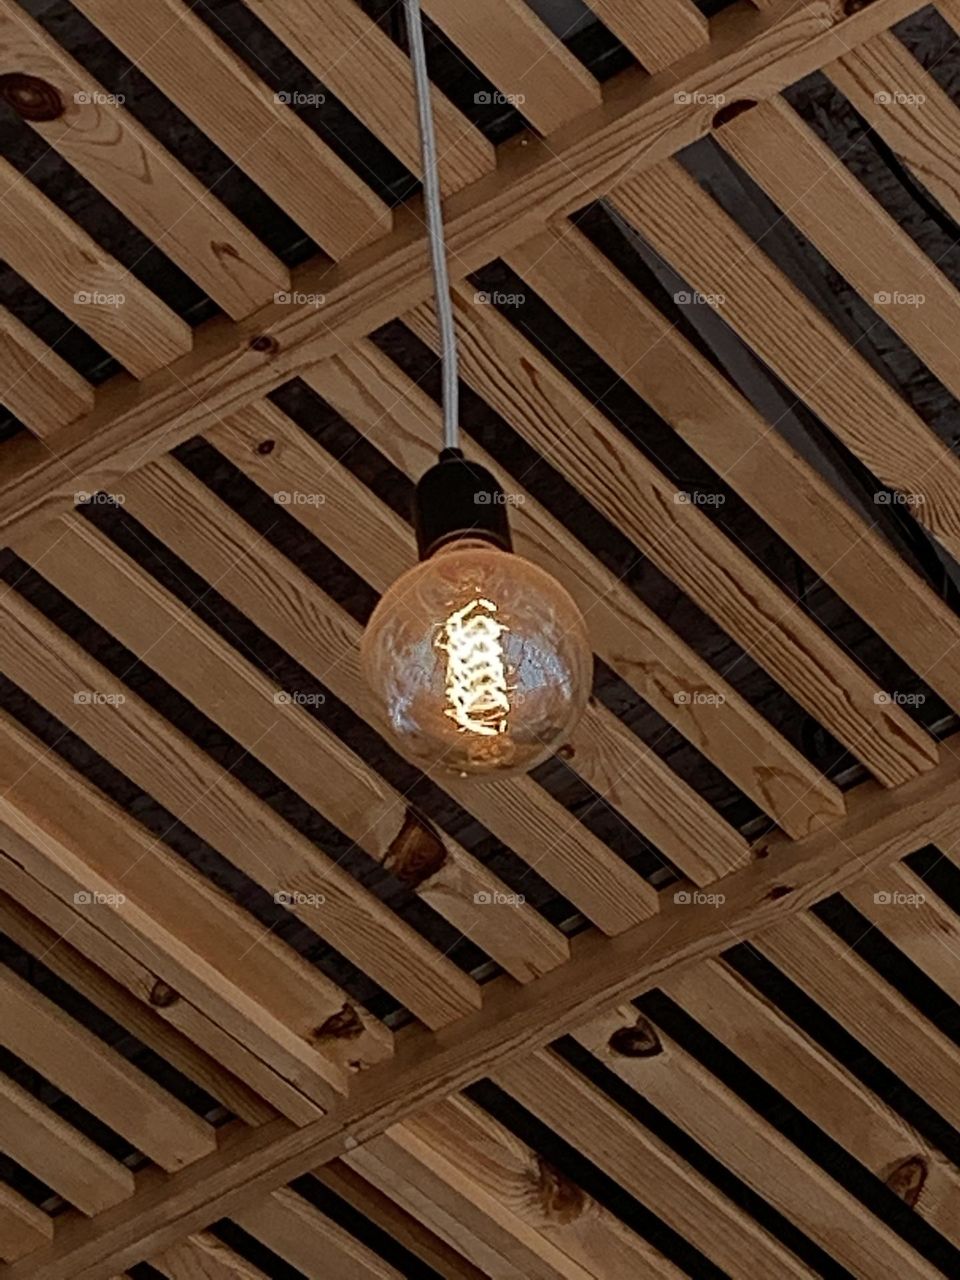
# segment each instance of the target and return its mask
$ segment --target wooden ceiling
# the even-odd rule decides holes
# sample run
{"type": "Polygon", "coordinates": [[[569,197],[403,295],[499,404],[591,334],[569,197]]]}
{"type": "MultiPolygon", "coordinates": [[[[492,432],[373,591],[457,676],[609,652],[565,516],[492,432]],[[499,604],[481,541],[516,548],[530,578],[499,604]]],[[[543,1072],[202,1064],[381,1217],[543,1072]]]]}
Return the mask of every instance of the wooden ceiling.
{"type": "Polygon", "coordinates": [[[376,0],[0,0],[0,300],[0,1045],[0,1280],[414,1280],[957,1276],[960,1271],[960,795],[958,630],[960,234],[960,2],[903,0],[592,0],[588,8],[542,0],[425,0],[461,357],[467,454],[503,477],[518,551],[555,572],[583,608],[598,659],[595,697],[571,741],[532,777],[484,784],[418,774],[387,747],[359,677],[357,639],[377,596],[415,559],[408,495],[439,442],[435,322],[419,191],[416,121],[400,6],[376,0]]]}

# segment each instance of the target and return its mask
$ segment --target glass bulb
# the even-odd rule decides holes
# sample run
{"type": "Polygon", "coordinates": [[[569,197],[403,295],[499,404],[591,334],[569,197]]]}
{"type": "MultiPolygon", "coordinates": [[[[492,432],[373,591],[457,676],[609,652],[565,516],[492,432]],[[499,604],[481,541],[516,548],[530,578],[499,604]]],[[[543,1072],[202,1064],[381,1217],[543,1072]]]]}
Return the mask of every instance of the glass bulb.
{"type": "Polygon", "coordinates": [[[383,595],[367,626],[361,648],[362,669],[395,744],[406,757],[424,768],[463,774],[523,773],[549,757],[569,734],[582,714],[592,683],[592,651],[581,614],[569,593],[553,578],[530,561],[474,538],[452,541],[400,577],[383,595]]]}

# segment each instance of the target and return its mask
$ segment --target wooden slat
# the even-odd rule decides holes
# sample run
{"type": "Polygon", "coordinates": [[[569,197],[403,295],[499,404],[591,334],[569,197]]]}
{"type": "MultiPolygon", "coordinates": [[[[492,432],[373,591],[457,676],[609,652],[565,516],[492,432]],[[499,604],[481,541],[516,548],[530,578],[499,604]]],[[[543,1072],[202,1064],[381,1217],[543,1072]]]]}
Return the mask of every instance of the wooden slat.
{"type": "Polygon", "coordinates": [[[0,1075],[0,1129],[3,1151],[86,1214],[93,1215],[129,1197],[134,1192],[134,1179],[129,1169],[105,1153],[90,1140],[8,1077],[0,1075]]]}
{"type": "MultiPolygon", "coordinates": [[[[46,121],[27,109],[21,117],[230,315],[237,319],[269,301],[276,290],[289,287],[289,275],[285,266],[112,96],[16,3],[5,0],[0,5],[0,72],[30,76],[42,81],[55,117],[46,121]]],[[[196,83],[216,95],[208,70],[196,83]]],[[[218,95],[215,99],[224,110],[228,104],[218,95]]],[[[150,5],[150,12],[159,12],[160,5],[150,5]]]]}
{"type": "Polygon", "coordinates": [[[781,1277],[811,1277],[813,1273],[742,1210],[734,1205],[668,1147],[550,1051],[542,1051],[500,1069],[494,1078],[514,1097],[616,1181],[731,1276],[760,1274],[781,1277]]]}
{"type": "Polygon", "coordinates": [[[865,1212],[859,1201],[667,1035],[644,1020],[645,1028],[652,1029],[659,1046],[656,1052],[635,1057],[620,1051],[616,1035],[636,1026],[637,1010],[630,1004],[598,1017],[574,1033],[576,1039],[605,1065],[696,1140],[729,1169],[855,1275],[877,1275],[893,1269],[898,1277],[931,1280],[939,1270],[920,1256],[879,1218],[865,1212]]]}
{"type": "MultiPolygon", "coordinates": [[[[463,780],[444,773],[436,778],[448,794],[544,876],[604,931],[616,934],[657,909],[657,895],[651,887],[529,777],[504,780],[463,780]]],[[[402,563],[404,542],[410,542],[410,528],[383,504],[368,501],[356,478],[280,413],[263,410],[234,418],[210,438],[271,494],[290,485],[293,491],[322,492],[326,500],[318,509],[302,504],[289,507],[325,539],[343,517],[349,521],[330,542],[361,573],[381,578],[391,558],[398,570],[402,563]],[[257,454],[251,446],[264,438],[264,431],[275,445],[268,455],[257,454]]],[[[337,691],[376,726],[378,714],[362,683],[357,657],[360,628],[353,624],[353,648],[319,660],[316,640],[309,633],[291,634],[286,642],[305,665],[326,681],[337,679],[337,691]],[[349,674],[351,696],[339,692],[349,674]]]]}
{"type": "MultiPolygon", "coordinates": [[[[5,634],[0,639],[0,666],[59,719],[68,720],[82,737],[239,868],[273,894],[305,895],[304,901],[293,900],[287,908],[351,957],[431,1025],[442,1022],[457,1005],[456,995],[445,994],[447,971],[436,951],[392,912],[233,777],[23,601],[12,595],[0,602],[5,634]],[[121,691],[125,700],[105,717],[102,705],[73,703],[77,689],[121,691]],[[309,895],[319,895],[319,905],[312,905],[309,895]]],[[[354,1039],[328,1046],[343,1068],[358,1057],[354,1039]]],[[[401,831],[406,811],[397,799],[396,832],[401,831]]],[[[228,564],[235,560],[235,551],[227,551],[228,564]]],[[[444,882],[454,889],[455,875],[444,882]]]]}
{"type": "Polygon", "coordinates": [[[92,409],[94,400],[93,388],[52,349],[4,307],[0,307],[0,401],[38,437],[46,438],[92,409]]]}
{"type": "MultiPolygon", "coordinates": [[[[257,0],[256,15],[277,34],[338,98],[415,174],[422,172],[412,75],[407,58],[353,0],[257,0]]],[[[478,179],[495,167],[493,147],[435,87],[431,93],[438,145],[441,188],[448,194],[478,179]]]]}
{"type": "Polygon", "coordinates": [[[793,918],[756,938],[754,945],[825,1008],[847,1030],[953,1125],[960,1121],[960,1050],[824,925],[808,914],[793,918]]]}
{"type": "Polygon", "coordinates": [[[909,511],[950,550],[960,554],[960,461],[887,382],[763,252],[677,162],[670,161],[647,172],[641,184],[631,179],[610,197],[619,211],[701,294],[723,295],[722,317],[763,360],[882,481],[910,498],[909,511]]]}
{"type": "Polygon", "coordinates": [[[285,1188],[234,1215],[234,1220],[245,1230],[266,1245],[310,1280],[401,1280],[400,1272],[292,1190],[285,1188]]]}
{"type": "MultiPolygon", "coordinates": [[[[343,651],[356,649],[358,630],[352,620],[325,597],[321,606],[315,585],[178,464],[170,460],[144,469],[128,487],[133,513],[228,598],[310,668],[312,662],[337,695],[359,710],[364,710],[356,679],[346,679],[343,651]],[[319,634],[330,638],[318,644],[319,634]]],[[[447,834],[424,827],[408,849],[407,833],[416,832],[416,824],[409,824],[401,796],[396,795],[396,834],[390,842],[369,846],[371,854],[385,861],[421,898],[484,949],[519,981],[527,981],[565,961],[570,952],[565,938],[529,906],[507,911],[476,911],[476,895],[510,895],[509,887],[447,834]]],[[[425,942],[401,929],[392,913],[360,893],[352,878],[331,866],[329,874],[348,898],[360,899],[364,912],[331,902],[316,922],[323,933],[328,915],[333,915],[331,939],[416,1012],[424,1011],[428,1025],[438,1017],[430,992],[437,956],[425,942]],[[398,931],[400,947],[387,948],[384,943],[398,931]]],[[[292,881],[299,886],[302,877],[294,873],[292,881]]],[[[244,802],[232,796],[233,807],[244,802]]]]}
{"type": "MultiPolygon", "coordinates": [[[[118,381],[99,394],[97,412],[61,435],[55,459],[36,441],[14,441],[4,447],[4,481],[0,488],[0,528],[47,517],[68,507],[77,489],[109,488],[133,461],[140,464],[209,426],[211,419],[255,400],[287,379],[292,371],[366,334],[427,297],[431,289],[426,239],[421,222],[404,217],[381,244],[330,273],[325,264],[307,266],[293,275],[296,290],[326,295],[322,309],[309,303],[269,307],[237,325],[213,321],[198,331],[195,351],[141,389],[118,381]],[[250,345],[269,332],[275,342],[250,345]]],[[[708,132],[714,111],[675,102],[675,83],[628,74],[611,92],[606,107],[591,127],[569,126],[547,146],[535,139],[502,155],[497,178],[447,201],[448,254],[457,272],[469,273],[533,234],[550,218],[581,206],[586,194],[607,189],[628,158],[631,171],[640,171],[708,132]]],[[[922,7],[923,0],[879,0],[847,16],[824,0],[797,8],[793,0],[780,0],[768,16],[734,5],[713,19],[713,44],[686,61],[684,78],[689,91],[704,94],[723,92],[731,99],[767,97],[922,7]]]]}
{"type": "MultiPolygon", "coordinates": [[[[749,860],[747,841],[600,703],[587,709],[570,736],[569,766],[695,882],[703,885],[749,860]]],[[[346,489],[344,509],[355,512],[363,506],[375,519],[367,530],[352,519],[349,533],[342,523],[335,531],[338,553],[381,592],[417,561],[412,530],[330,458],[325,463],[306,441],[304,449],[313,453],[314,463],[301,482],[307,485],[310,474],[327,489],[335,481],[346,489]]],[[[373,385],[365,384],[359,397],[354,379],[337,379],[335,367],[328,376],[326,365],[309,380],[340,413],[392,459],[397,459],[389,405],[375,404],[378,373],[391,362],[374,349],[368,349],[367,366],[373,365],[373,385]]],[[[314,517],[305,517],[321,537],[328,524],[327,503],[314,517]]],[[[597,598],[592,597],[584,613],[589,633],[597,598]]],[[[430,415],[435,429],[434,443],[443,438],[436,408],[430,415]]],[[[276,452],[258,470],[264,475],[276,452]]],[[[417,479],[416,468],[406,468],[411,479],[417,479]]],[[[280,464],[290,470],[291,459],[288,455],[280,464]]],[[[416,390],[409,381],[404,389],[416,390]]]]}
{"type": "Polygon", "coordinates": [[[661,987],[693,1017],[878,1178],[889,1182],[899,1171],[912,1168],[923,1172],[922,1193],[913,1204],[916,1212],[955,1243],[960,1242],[960,1226],[955,1209],[960,1199],[960,1175],[954,1165],[808,1036],[723,963],[711,961],[681,969],[661,987]]]}
{"type": "Polygon", "coordinates": [[[876,699],[880,691],[860,667],[729,538],[693,504],[676,502],[677,484],[664,474],[492,307],[474,305],[471,290],[454,287],[463,369],[487,368],[489,385],[498,380],[511,424],[715,621],[801,704],[889,786],[932,766],[938,756],[934,743],[897,704],[876,699]]]}
{"type": "MultiPolygon", "coordinates": [[[[145,73],[172,101],[334,258],[339,258],[390,230],[391,214],[384,202],[262,81],[197,16],[177,0],[159,0],[133,10],[122,0],[78,0],[77,7],[145,73]]],[[[289,285],[279,277],[273,289],[286,289],[289,285]]]]}
{"type": "Polygon", "coordinates": [[[504,95],[519,95],[518,109],[540,132],[547,133],[602,102],[599,83],[567,49],[524,0],[479,0],[468,7],[455,0],[424,0],[424,11],[504,95]]]}
{"type": "MultiPolygon", "coordinates": [[[[667,625],[596,558],[586,553],[581,543],[511,476],[508,486],[519,500],[510,513],[515,550],[557,576],[577,601],[586,618],[596,653],[791,835],[800,837],[843,810],[842,795],[667,625]]],[[[346,419],[360,425],[395,466],[417,476],[434,464],[441,417],[435,402],[368,340],[306,372],[305,380],[346,419]]],[[[470,438],[463,439],[467,457],[497,472],[497,463],[470,438]]],[[[434,337],[433,325],[423,327],[422,336],[434,337]]],[[[705,858],[712,859],[711,850],[700,851],[705,858]]]]}
{"type": "Polygon", "coordinates": [[[204,1232],[189,1236],[157,1257],[151,1258],[150,1262],[153,1267],[169,1280],[268,1280],[263,1272],[239,1256],[210,1233],[204,1232]]]}
{"type": "MultiPolygon", "coordinates": [[[[174,991],[182,993],[322,1106],[330,1102],[331,1088],[345,1090],[349,1071],[340,1047],[318,1031],[327,1018],[341,1014],[347,1000],[343,991],[271,934],[213,885],[50,753],[44,755],[38,744],[4,715],[0,779],[8,789],[0,799],[0,816],[22,840],[27,869],[66,901],[76,901],[76,895],[100,893],[108,899],[85,906],[92,922],[157,972],[174,991]],[[276,990],[286,991],[282,1004],[276,1002],[276,990]],[[247,958],[256,950],[257,964],[247,958]]],[[[392,1051],[391,1034],[377,1021],[358,1009],[361,1032],[350,1047],[359,1061],[375,1062],[392,1051]]]]}
{"type": "MultiPolygon", "coordinates": [[[[63,903],[16,865],[11,855],[0,857],[0,929],[20,946],[248,1124],[258,1125],[276,1117],[278,1109],[298,1123],[308,1123],[322,1112],[184,999],[150,1004],[158,980],[91,925],[77,910],[63,903]],[[275,1099],[275,1108],[262,1099],[275,1099]]],[[[0,842],[5,844],[7,833],[1,833],[0,842]]]]}
{"type": "Polygon", "coordinates": [[[462,1097],[453,1097],[405,1122],[346,1157],[346,1163],[374,1177],[386,1192],[394,1196],[483,1267],[491,1250],[502,1262],[493,1274],[529,1277],[608,1278],[632,1276],[679,1278],[681,1273],[652,1247],[485,1112],[462,1097]]]}
{"type": "Polygon", "coordinates": [[[375,1187],[341,1160],[334,1160],[313,1170],[313,1174],[323,1185],[349,1203],[446,1280],[485,1280],[484,1274],[456,1248],[451,1247],[418,1219],[404,1210],[387,1194],[375,1187]]]}
{"type": "Polygon", "coordinates": [[[590,7],[610,30],[632,51],[646,68],[653,72],[659,71],[706,44],[709,38],[708,23],[691,0],[590,0],[590,7]]]}
{"type": "Polygon", "coordinates": [[[0,157],[0,201],[4,214],[0,250],[7,263],[123,364],[135,377],[143,377],[191,349],[192,335],[188,326],[6,160],[0,157]]]}
{"type": "Polygon", "coordinates": [[[0,1259],[10,1263],[28,1255],[53,1238],[53,1220],[31,1204],[17,1192],[5,1184],[0,1183],[0,1259]]]}
{"type": "Polygon", "coordinates": [[[0,967],[0,990],[4,1011],[2,1043],[65,1093],[101,1119],[168,1171],[178,1169],[216,1149],[215,1131],[180,1102],[6,967],[0,967]]]}
{"type": "Polygon", "coordinates": [[[773,527],[951,706],[960,707],[960,651],[955,644],[956,616],[880,534],[867,524],[835,491],[679,332],[574,226],[545,232],[513,255],[535,291],[773,527]]]}

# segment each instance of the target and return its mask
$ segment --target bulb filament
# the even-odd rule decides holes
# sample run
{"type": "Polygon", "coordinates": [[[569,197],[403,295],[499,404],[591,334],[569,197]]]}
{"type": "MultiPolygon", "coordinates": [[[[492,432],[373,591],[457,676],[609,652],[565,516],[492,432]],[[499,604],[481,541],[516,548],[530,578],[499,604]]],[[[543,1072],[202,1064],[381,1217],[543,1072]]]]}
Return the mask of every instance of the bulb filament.
{"type": "Polygon", "coordinates": [[[500,638],[507,627],[498,621],[496,603],[478,597],[450,615],[442,626],[435,645],[447,654],[446,673],[446,692],[449,705],[444,711],[462,730],[485,736],[492,736],[506,733],[510,708],[504,654],[500,638]]]}

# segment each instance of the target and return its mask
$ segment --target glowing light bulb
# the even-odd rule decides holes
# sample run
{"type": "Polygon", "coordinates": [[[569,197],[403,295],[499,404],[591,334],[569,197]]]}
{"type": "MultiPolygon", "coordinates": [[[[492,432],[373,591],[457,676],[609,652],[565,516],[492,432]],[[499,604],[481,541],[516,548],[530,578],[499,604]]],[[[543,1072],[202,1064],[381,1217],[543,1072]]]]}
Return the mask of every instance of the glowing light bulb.
{"type": "Polygon", "coordinates": [[[422,767],[458,773],[520,773],[549,757],[567,738],[581,714],[592,686],[592,650],[576,603],[558,582],[533,563],[480,539],[467,537],[450,541],[396,581],[383,596],[369,622],[361,649],[362,668],[389,736],[404,755],[422,767]]]}

